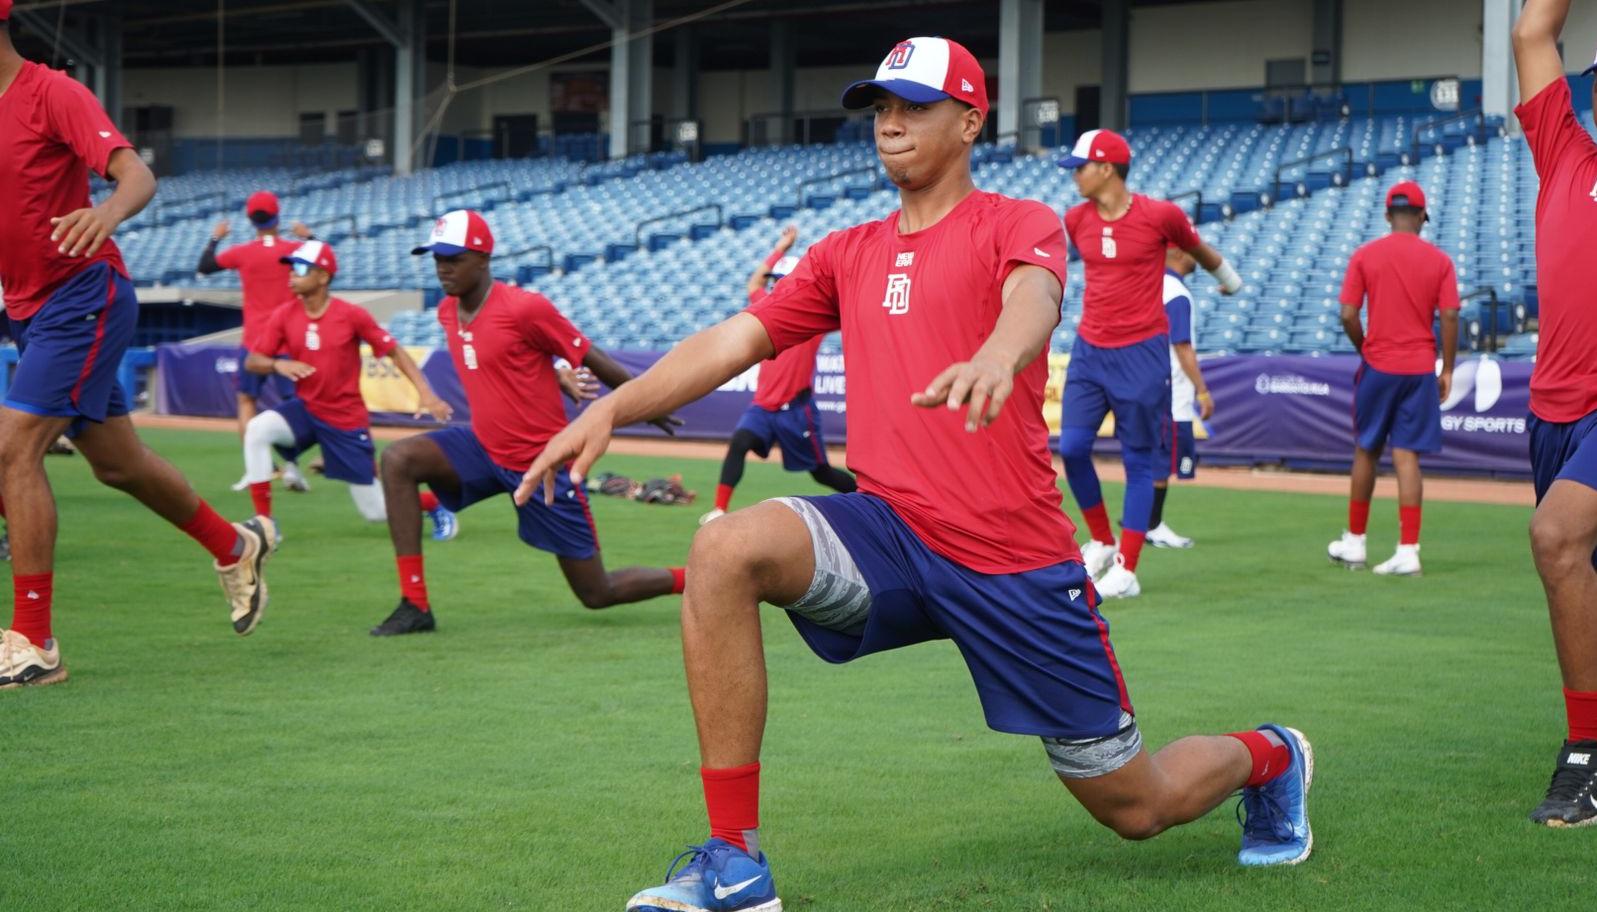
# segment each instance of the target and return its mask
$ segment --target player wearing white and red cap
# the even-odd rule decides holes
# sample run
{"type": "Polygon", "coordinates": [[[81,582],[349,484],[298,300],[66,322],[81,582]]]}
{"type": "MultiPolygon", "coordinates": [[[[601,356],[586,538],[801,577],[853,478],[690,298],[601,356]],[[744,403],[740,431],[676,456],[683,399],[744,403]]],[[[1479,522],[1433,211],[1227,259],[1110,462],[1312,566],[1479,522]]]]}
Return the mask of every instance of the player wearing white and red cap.
{"type": "Polygon", "coordinates": [[[141,443],[128,416],[129,401],[115,374],[133,338],[138,314],[137,295],[111,234],[148,204],[155,194],[155,178],[88,89],[65,74],[23,59],[11,44],[8,21],[12,0],[0,0],[0,198],[7,208],[0,222],[0,284],[19,358],[0,413],[0,489],[5,493],[13,566],[14,610],[10,627],[0,632],[0,689],[53,684],[68,679],[52,624],[57,509],[43,465],[44,452],[64,432],[71,434],[100,481],[124,491],[193,538],[212,555],[226,596],[235,633],[251,633],[268,596],[260,571],[276,546],[276,533],[267,517],[231,525],[195,494],[183,475],[141,443]],[[96,206],[91,201],[88,176],[91,170],[116,183],[112,195],[96,206]]]}
{"type": "MultiPolygon", "coordinates": [[[[241,287],[243,329],[237,399],[237,418],[241,439],[249,422],[258,411],[258,402],[269,376],[244,370],[241,365],[251,351],[258,351],[259,337],[277,307],[297,300],[289,285],[289,268],[282,260],[293,252],[299,242],[313,237],[308,227],[297,221],[291,231],[300,240],[286,240],[278,235],[280,206],[278,198],[271,191],[261,190],[253,193],[246,199],[245,212],[256,231],[254,240],[218,251],[218,245],[231,231],[228,221],[219,221],[202,253],[195,272],[206,276],[225,270],[237,270],[241,287]]],[[[288,462],[282,478],[288,490],[306,491],[310,488],[294,462],[288,462]]],[[[293,384],[280,376],[272,376],[279,399],[293,395],[293,384]]],[[[233,490],[244,490],[249,483],[242,477],[233,490]]]]}
{"type": "Polygon", "coordinates": [[[1530,451],[1537,505],[1530,529],[1532,555],[1545,590],[1563,686],[1568,731],[1544,800],[1530,815],[1533,822],[1552,827],[1597,825],[1597,571],[1597,376],[1597,308],[1593,308],[1591,286],[1593,238],[1597,238],[1597,145],[1576,117],[1559,45],[1571,0],[1527,0],[1512,33],[1521,99],[1516,111],[1540,181],[1535,213],[1536,261],[1540,305],[1537,356],[1530,388],[1530,451]]]}
{"type": "MultiPolygon", "coordinates": [[[[359,387],[362,371],[361,344],[368,344],[375,358],[389,358],[418,392],[417,418],[425,414],[443,423],[452,415],[452,408],[436,396],[417,364],[363,308],[329,294],[339,266],[331,244],[310,239],[281,258],[291,270],[289,284],[297,300],[276,309],[254,337],[244,367],[254,375],[280,377],[295,385],[296,396],[258,413],[248,424],[244,440],[245,476],[258,515],[272,516],[271,488],[273,447],[290,457],[319,446],[324,458],[326,477],[347,482],[358,512],[369,522],[386,521],[384,495],[375,478],[375,446],[370,433],[370,418],[359,387]]],[[[435,527],[454,527],[453,518],[430,492],[419,495],[423,511],[434,512],[435,527]]]]}
{"type": "Polygon", "coordinates": [[[1202,242],[1185,213],[1173,204],[1130,192],[1125,183],[1133,155],[1126,139],[1109,130],[1095,130],[1084,133],[1058,165],[1072,170],[1076,186],[1086,201],[1070,209],[1065,216],[1066,233],[1085,264],[1083,307],[1063,392],[1060,449],[1069,486],[1092,536],[1082,551],[1087,567],[1104,597],[1133,597],[1141,592],[1136,570],[1155,500],[1155,455],[1170,430],[1172,407],[1168,324],[1163,293],[1167,248],[1174,246],[1190,254],[1219,280],[1223,294],[1232,294],[1241,287],[1241,278],[1216,250],[1202,242]],[[1091,456],[1099,426],[1112,411],[1127,476],[1118,548],[1091,456]]]}
{"type": "MultiPolygon", "coordinates": [[[[412,253],[432,256],[445,295],[436,311],[470,410],[470,427],[455,426],[399,441],[382,452],[381,472],[402,597],[396,607],[371,633],[377,637],[433,631],[437,625],[426,584],[420,537],[419,487],[425,482],[449,511],[458,512],[480,501],[513,492],[523,472],[567,421],[554,360],[584,366],[611,389],[631,380],[631,373],[595,346],[542,295],[494,281],[490,268],[495,239],[486,221],[476,212],[456,209],[437,220],[427,242],[412,253]]],[[[682,591],[682,568],[629,567],[607,572],[584,488],[562,474],[558,502],[517,505],[518,535],[526,545],[554,554],[572,591],[586,608],[600,609],[682,591]]],[[[668,416],[652,422],[671,435],[680,421],[668,416]]]]}
{"type": "Polygon", "coordinates": [[[627,908],[649,912],[774,912],[783,908],[758,839],[759,760],[768,707],[759,603],[780,604],[813,650],[832,663],[934,639],[955,639],[972,675],[990,728],[1039,737],[1060,780],[1097,819],[1127,838],[1144,838],[1203,815],[1242,788],[1249,812],[1239,859],[1246,864],[1296,863],[1311,850],[1304,800],[1311,769],[1307,740],[1279,725],[1229,736],[1184,738],[1153,754],[1144,749],[1095,595],[1062,509],[1042,413],[1048,341],[1059,319],[1068,250],[1058,216],[1045,205],[977,190],[969,163],[989,109],[984,74],[968,50],[945,38],[913,38],[896,44],[871,79],[847,87],[844,107],[873,108],[877,155],[900,192],[901,208],[886,218],[833,233],[810,248],[795,269],[750,309],[679,343],[643,376],[595,403],[544,447],[517,491],[517,499],[556,496],[565,463],[583,476],[607,447],[614,427],[657,415],[704,395],[751,366],[832,330],[842,330],[850,427],[848,461],[860,484],[857,493],[778,499],[739,510],[701,527],[695,537],[682,616],[685,664],[698,735],[710,835],[663,884],[635,894],[627,908]]]}
{"type": "Polygon", "coordinates": [[[1442,446],[1441,403],[1449,397],[1457,346],[1460,302],[1455,268],[1448,255],[1419,236],[1428,217],[1423,189],[1411,180],[1391,186],[1386,198],[1386,218],[1392,232],[1357,249],[1349,260],[1341,295],[1341,321],[1350,341],[1362,357],[1355,377],[1354,418],[1355,443],[1347,530],[1327,547],[1330,560],[1356,569],[1366,565],[1366,529],[1381,453],[1389,443],[1398,480],[1400,539],[1393,557],[1373,568],[1380,575],[1416,575],[1420,573],[1419,544],[1422,498],[1421,454],[1439,452],[1442,446]],[[1437,339],[1432,328],[1439,315],[1441,324],[1441,373],[1436,372],[1437,339]],[[1359,321],[1366,299],[1368,303],[1368,329],[1359,321]]]}

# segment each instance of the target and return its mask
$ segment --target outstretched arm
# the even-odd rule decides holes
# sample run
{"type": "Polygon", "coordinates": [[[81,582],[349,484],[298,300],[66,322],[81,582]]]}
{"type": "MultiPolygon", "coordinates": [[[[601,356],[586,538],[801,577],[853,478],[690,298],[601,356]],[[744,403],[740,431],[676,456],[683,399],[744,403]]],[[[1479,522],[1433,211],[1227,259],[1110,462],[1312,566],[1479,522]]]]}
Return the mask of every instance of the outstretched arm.
{"type": "MultiPolygon", "coordinates": [[[[630,372],[605,352],[590,344],[589,349],[584,358],[583,365],[596,378],[607,387],[614,390],[634,379],[630,372]]],[[[682,421],[674,416],[666,415],[662,417],[653,418],[649,422],[670,435],[675,437],[675,429],[682,425],[682,421]]]]}
{"type": "Polygon", "coordinates": [[[1224,259],[1221,253],[1207,243],[1200,242],[1197,246],[1185,249],[1199,264],[1216,279],[1220,286],[1222,294],[1231,295],[1242,288],[1241,276],[1224,259]]]}
{"type": "Polygon", "coordinates": [[[424,412],[440,422],[446,422],[453,414],[452,406],[437,396],[417,364],[404,347],[396,345],[388,355],[398,369],[412,384],[419,394],[419,403],[418,410],[413,417],[420,418],[424,412]]]}
{"type": "Polygon", "coordinates": [[[944,405],[955,411],[969,401],[965,429],[971,433],[994,422],[1013,389],[1013,375],[1027,365],[1046,349],[1050,336],[1059,319],[1062,286],[1055,275],[1043,267],[1025,264],[1016,267],[1005,280],[1002,292],[1003,308],[989,338],[969,360],[953,364],[933,379],[924,391],[912,395],[911,402],[918,407],[944,405]]]}
{"type": "Polygon", "coordinates": [[[797,227],[789,225],[785,228],[776,247],[750,276],[746,284],[747,295],[751,297],[764,291],[767,275],[778,260],[786,254],[796,241],[797,235],[797,227]]]}
{"type": "Polygon", "coordinates": [[[1512,41],[1519,82],[1521,102],[1529,101],[1554,81],[1565,78],[1564,65],[1557,45],[1571,6],[1571,0],[1526,0],[1522,11],[1513,28],[1512,41]]]}
{"type": "Polygon", "coordinates": [[[698,399],[741,372],[774,354],[772,341],[758,318],[743,312],[682,341],[644,373],[596,401],[549,442],[526,473],[514,496],[517,504],[526,504],[539,484],[543,484],[546,502],[552,502],[554,492],[553,475],[559,467],[571,462],[571,477],[577,483],[607,448],[614,428],[664,415],[681,406],[698,399]]]}

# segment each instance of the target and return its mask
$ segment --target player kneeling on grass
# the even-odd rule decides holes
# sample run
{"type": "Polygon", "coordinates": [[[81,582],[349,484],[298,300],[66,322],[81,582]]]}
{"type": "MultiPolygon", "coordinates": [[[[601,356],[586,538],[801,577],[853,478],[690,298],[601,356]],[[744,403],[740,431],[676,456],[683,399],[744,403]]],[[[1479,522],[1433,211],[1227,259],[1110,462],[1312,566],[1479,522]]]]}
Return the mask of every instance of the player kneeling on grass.
{"type": "MultiPolygon", "coordinates": [[[[276,374],[295,383],[295,396],[249,420],[244,437],[245,478],[258,515],[272,516],[272,449],[291,461],[312,447],[321,447],[327,478],[347,482],[357,510],[369,522],[386,521],[384,495],[376,480],[374,443],[370,431],[370,418],[359,388],[362,365],[360,346],[365,341],[375,357],[388,357],[419,392],[419,410],[441,422],[452,416],[452,408],[436,395],[412,358],[363,308],[328,294],[338,266],[332,246],[313,239],[281,259],[292,268],[289,283],[298,301],[278,308],[257,337],[244,368],[256,375],[276,374]],[[274,357],[286,352],[287,360],[274,357]]],[[[456,529],[455,517],[429,492],[419,498],[434,520],[434,538],[452,538],[456,529]]]]}
{"type": "Polygon", "coordinates": [[[1048,341],[1059,318],[1068,252],[1059,217],[1044,204],[978,191],[969,163],[988,111],[984,74],[966,48],[943,38],[915,38],[897,44],[872,79],[847,88],[845,108],[873,107],[876,151],[900,193],[901,209],[886,218],[834,233],[816,244],[768,298],[679,344],[639,379],[598,400],[545,447],[517,491],[517,499],[558,500],[570,474],[581,477],[605,450],[615,427],[659,415],[706,394],[761,360],[841,328],[850,421],[849,466],[860,480],[858,493],[772,499],[701,526],[692,547],[682,618],[687,679],[697,728],[710,835],[663,884],[635,894],[627,908],[652,912],[777,912],[782,906],[759,842],[759,760],[768,704],[759,603],[781,605],[812,649],[832,663],[934,639],[954,639],[968,664],[990,728],[1039,738],[1060,780],[1096,819],[1126,838],[1142,839],[1204,815],[1240,789],[1247,812],[1239,861],[1251,865],[1297,863],[1312,849],[1306,803],[1313,757],[1302,734],[1276,724],[1232,735],[1186,737],[1153,754],[1145,749],[1090,581],[1061,506],[1042,413],[1048,341]]]}
{"type": "MultiPolygon", "coordinates": [[[[784,470],[808,472],[816,482],[845,494],[857,489],[852,475],[829,464],[820,423],[813,401],[812,383],[818,351],[825,337],[818,335],[803,345],[797,346],[760,365],[756,393],[752,404],[738,422],[724,460],[713,509],[700,518],[701,525],[725,514],[735,487],[741,480],[750,451],[766,459],[773,443],[781,445],[784,470]]],[[[750,304],[757,303],[798,264],[798,258],[787,255],[798,235],[792,226],[785,229],[777,246],[748,279],[747,291],[750,304]]]]}
{"type": "Polygon", "coordinates": [[[1402,181],[1389,189],[1386,202],[1390,234],[1361,246],[1350,259],[1340,299],[1343,328],[1362,359],[1354,379],[1354,419],[1356,435],[1347,530],[1326,549],[1332,562],[1355,568],[1365,567],[1367,522],[1382,450],[1390,443],[1398,482],[1400,539],[1393,556],[1373,569],[1380,575],[1420,575],[1419,538],[1421,519],[1422,483],[1420,454],[1439,452],[1442,445],[1441,402],[1448,399],[1457,347],[1460,303],[1455,268],[1448,255],[1419,236],[1427,218],[1424,192],[1414,181],[1402,181]],[[1436,371],[1437,341],[1431,327],[1440,315],[1442,362],[1440,377],[1436,371]],[[1359,311],[1368,297],[1368,330],[1360,324],[1359,311]]]}
{"type": "MultiPolygon", "coordinates": [[[[555,358],[588,368],[600,382],[614,389],[632,378],[625,368],[596,348],[543,296],[495,281],[491,273],[492,233],[478,212],[455,210],[438,219],[429,241],[412,252],[432,255],[444,298],[437,311],[470,408],[471,428],[453,427],[394,442],[382,455],[382,476],[402,595],[397,608],[371,634],[381,636],[431,631],[436,624],[427,592],[421,550],[418,486],[427,483],[447,508],[456,512],[480,501],[516,490],[523,466],[528,466],[566,422],[555,358]]],[[[528,545],[555,554],[568,584],[585,607],[597,609],[683,591],[683,569],[632,567],[606,572],[585,491],[561,470],[557,499],[517,506],[519,538],[528,545]]],[[[672,435],[679,420],[666,418],[652,422],[672,435]]]]}

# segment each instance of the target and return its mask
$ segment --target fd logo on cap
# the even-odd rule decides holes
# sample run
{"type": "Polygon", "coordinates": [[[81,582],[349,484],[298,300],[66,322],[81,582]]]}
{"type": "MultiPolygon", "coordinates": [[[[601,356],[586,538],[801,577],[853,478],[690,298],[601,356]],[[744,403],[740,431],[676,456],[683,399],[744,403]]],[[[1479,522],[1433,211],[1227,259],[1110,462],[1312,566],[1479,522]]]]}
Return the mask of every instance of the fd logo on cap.
{"type": "Polygon", "coordinates": [[[885,68],[897,70],[907,68],[914,51],[913,42],[904,41],[899,43],[892,49],[884,62],[885,68]]]}

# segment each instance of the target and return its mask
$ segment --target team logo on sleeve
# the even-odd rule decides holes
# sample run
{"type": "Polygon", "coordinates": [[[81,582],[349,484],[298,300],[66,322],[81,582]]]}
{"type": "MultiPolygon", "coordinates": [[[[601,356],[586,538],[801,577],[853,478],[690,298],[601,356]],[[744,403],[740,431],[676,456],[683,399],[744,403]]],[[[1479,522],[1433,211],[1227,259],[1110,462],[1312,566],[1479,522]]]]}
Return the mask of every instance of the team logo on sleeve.
{"type": "Polygon", "coordinates": [[[911,279],[907,274],[898,273],[889,275],[885,297],[882,305],[892,315],[899,315],[907,313],[909,309],[911,285],[911,279]]]}
{"type": "Polygon", "coordinates": [[[915,48],[912,42],[902,40],[890,52],[882,65],[887,69],[898,70],[907,68],[909,64],[915,48]]]}

